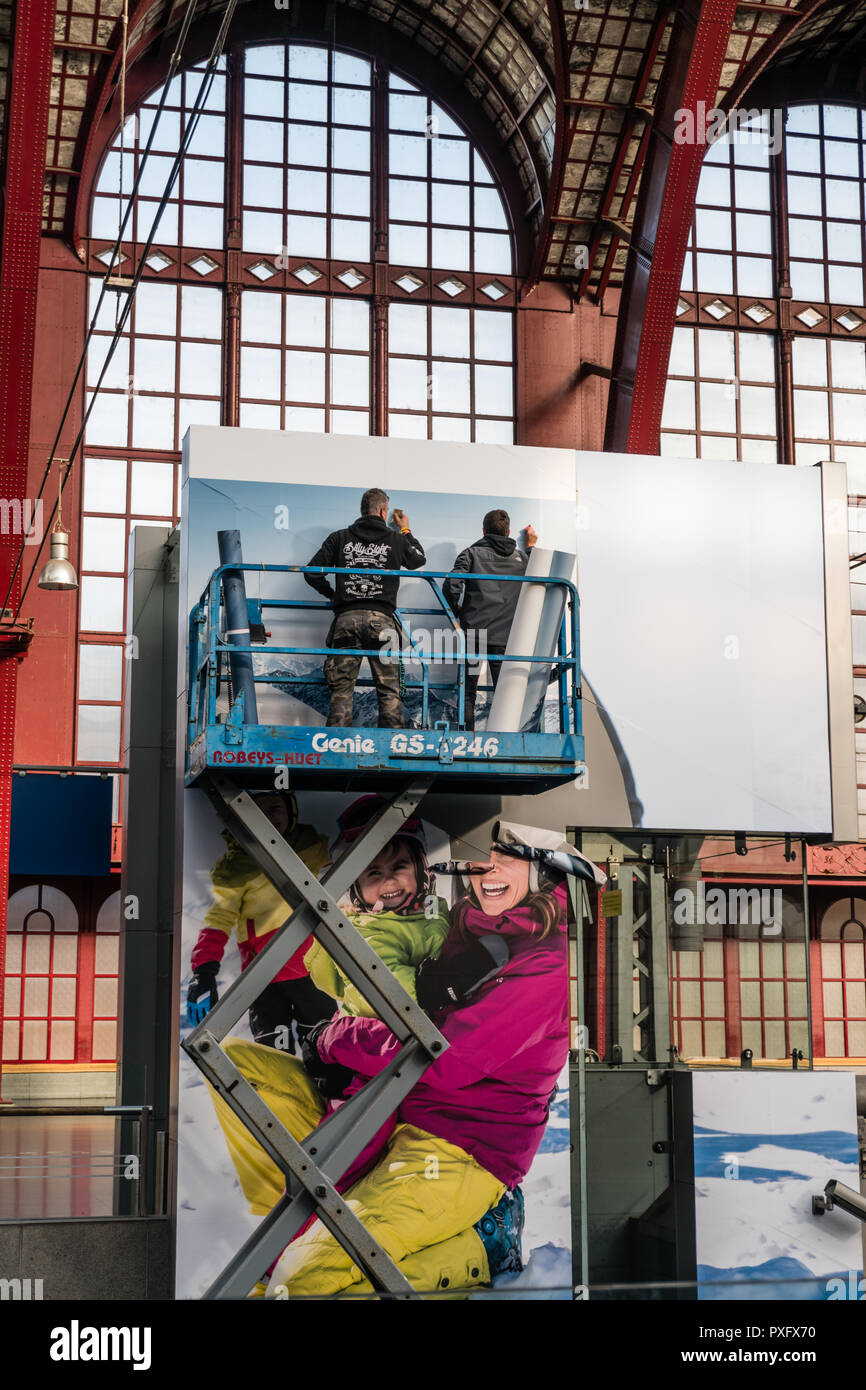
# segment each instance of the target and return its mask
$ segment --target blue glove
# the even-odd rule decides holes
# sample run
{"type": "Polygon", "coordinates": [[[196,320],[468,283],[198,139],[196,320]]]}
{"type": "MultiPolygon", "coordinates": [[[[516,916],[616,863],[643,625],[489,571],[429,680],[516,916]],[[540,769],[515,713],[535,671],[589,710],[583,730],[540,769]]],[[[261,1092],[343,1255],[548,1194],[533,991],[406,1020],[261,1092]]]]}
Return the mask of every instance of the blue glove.
{"type": "Polygon", "coordinates": [[[215,961],[208,961],[197,967],[192,973],[192,980],[187,991],[187,1023],[192,1027],[197,1026],[216,1003],[218,999],[216,980],[220,964],[215,961]]]}

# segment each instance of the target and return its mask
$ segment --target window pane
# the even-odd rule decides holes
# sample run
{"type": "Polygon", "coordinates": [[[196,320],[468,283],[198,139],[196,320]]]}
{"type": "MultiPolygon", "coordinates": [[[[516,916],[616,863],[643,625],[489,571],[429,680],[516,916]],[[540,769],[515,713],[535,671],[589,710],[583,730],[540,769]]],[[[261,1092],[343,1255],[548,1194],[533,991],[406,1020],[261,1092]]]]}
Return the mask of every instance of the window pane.
{"type": "MultiPolygon", "coordinates": [[[[432,254],[431,259],[433,267],[444,269],[469,270],[469,233],[456,230],[442,229],[434,227],[432,233],[432,254]]],[[[510,267],[510,256],[506,264],[480,264],[478,269],[507,271],[510,267]]],[[[480,237],[476,236],[476,254],[478,254],[477,245],[480,237]]],[[[494,242],[500,239],[491,237],[494,242]]],[[[506,244],[509,239],[503,238],[506,244]]]]}
{"type": "Polygon", "coordinates": [[[132,462],[131,513],[147,516],[159,516],[170,517],[173,512],[173,497],[174,465],[150,460],[136,460],[132,462]]]}
{"type": "Polygon", "coordinates": [[[337,348],[354,348],[369,349],[370,326],[369,303],[361,300],[348,300],[339,298],[333,300],[331,306],[331,346],[337,348]]]}
{"type": "Polygon", "coordinates": [[[286,351],[286,381],[285,396],[287,400],[298,402],[323,402],[325,391],[325,357],[323,353],[290,351],[286,351]]]}
{"type": "Polygon", "coordinates": [[[427,311],[423,306],[391,304],[389,310],[389,346],[394,353],[427,354],[427,311]]]}
{"type": "Polygon", "coordinates": [[[280,363],[280,351],[276,349],[241,347],[241,394],[246,398],[260,398],[278,400],[281,394],[280,363]]]}
{"type": "Polygon", "coordinates": [[[719,378],[731,380],[735,375],[734,336],[733,332],[704,329],[699,329],[698,334],[698,349],[701,376],[719,378]]]}
{"type": "Polygon", "coordinates": [[[287,295],[286,300],[286,343],[294,345],[316,347],[325,347],[325,300],[320,297],[301,295],[287,295]]]}
{"type": "MultiPolygon", "coordinates": [[[[470,369],[468,363],[434,362],[431,380],[432,401],[434,410],[468,414],[470,407],[470,369]]],[[[499,403],[493,405],[489,404],[478,407],[481,413],[494,414],[509,414],[509,408],[499,403]]],[[[494,372],[504,372],[510,381],[511,374],[507,369],[497,368],[489,368],[494,372]]]]}
{"type": "Polygon", "coordinates": [[[475,353],[478,358],[511,362],[512,358],[512,316],[476,308],[474,315],[475,353]]]}
{"type": "MultiPolygon", "coordinates": [[[[339,169],[370,171],[370,135],[368,131],[359,131],[333,127],[331,134],[331,155],[333,167],[339,169]]],[[[315,161],[308,159],[299,162],[310,163],[315,161]]],[[[413,172],[411,169],[404,172],[413,172]]]]}
{"type": "Polygon", "coordinates": [[[86,458],[84,466],[83,508],[90,511],[124,512],[126,507],[126,460],[86,458]]]}
{"type": "Polygon", "coordinates": [[[370,381],[370,362],[368,356],[337,354],[331,358],[331,399],[334,404],[365,406],[369,404],[370,381]]]}
{"type": "Polygon", "coordinates": [[[389,250],[391,264],[426,267],[428,258],[428,233],[426,227],[405,226],[392,223],[389,230],[389,250]]]}
{"type": "Polygon", "coordinates": [[[366,260],[370,258],[370,223],[366,221],[351,221],[347,219],[334,219],[331,225],[331,254],[334,259],[351,261],[356,260],[366,260]]]}
{"type": "MultiPolygon", "coordinates": [[[[244,164],[243,197],[245,205],[277,209],[282,209],[284,196],[282,168],[273,166],[244,164]]],[[[299,206],[290,199],[289,206],[299,206]]]]}
{"type": "Polygon", "coordinates": [[[324,172],[302,169],[288,169],[288,188],[287,205],[289,209],[301,211],[320,212],[325,213],[327,206],[327,176],[324,172]]]}
{"type": "Polygon", "coordinates": [[[480,365],[475,368],[475,409],[480,414],[508,416],[513,415],[513,375],[511,369],[507,367],[480,365]]]}
{"type": "Polygon", "coordinates": [[[81,604],[80,611],[80,625],[82,630],[116,632],[124,631],[123,614],[124,584],[122,579],[82,576],[80,583],[81,604]]]}
{"type": "MultiPolygon", "coordinates": [[[[474,238],[474,267],[476,272],[511,274],[513,270],[510,238],[506,235],[482,232],[476,232],[474,238]]],[[[459,269],[463,266],[452,266],[448,268],[459,269]]]]}
{"type": "Polygon", "coordinates": [[[82,526],[82,543],[81,564],[83,570],[104,570],[121,572],[125,571],[125,523],[123,519],[112,519],[99,517],[85,516],[82,526]]]}
{"type": "Polygon", "coordinates": [[[241,312],[242,310],[241,326],[242,338],[246,341],[279,343],[281,339],[281,297],[272,293],[245,290],[242,295],[241,312]]]}
{"type": "Polygon", "coordinates": [[[135,392],[146,391],[173,391],[175,386],[175,343],[136,337],[134,348],[134,372],[131,384],[135,392]]]}
{"type": "Polygon", "coordinates": [[[284,127],[282,123],[245,119],[244,124],[244,147],[248,156],[260,161],[282,164],[284,159],[284,127]]]}
{"type": "Polygon", "coordinates": [[[82,761],[114,763],[120,759],[121,706],[109,706],[80,704],[78,708],[77,758],[82,761]]]}
{"type": "Polygon", "coordinates": [[[247,77],[244,83],[243,105],[246,116],[259,116],[282,117],[284,109],[284,85],[280,82],[275,82],[247,77]]]}
{"type": "Polygon", "coordinates": [[[324,257],[327,253],[327,223],[325,219],[308,215],[289,213],[286,219],[286,248],[290,256],[299,256],[324,257]]]}
{"type": "Polygon", "coordinates": [[[133,314],[136,333],[140,333],[165,336],[173,338],[176,332],[177,286],[157,283],[142,280],[136,292],[133,314]]]}
{"type": "Polygon", "coordinates": [[[391,357],[389,361],[389,404],[394,409],[408,409],[425,410],[427,406],[428,373],[426,361],[411,360],[391,357]]]}
{"type": "Polygon", "coordinates": [[[775,382],[775,370],[774,339],[768,335],[740,333],[739,338],[740,378],[745,381],[754,381],[775,382]]]}
{"type": "Polygon", "coordinates": [[[220,290],[203,286],[183,285],[181,293],[181,333],[185,337],[220,340],[222,335],[222,294],[220,290]]]}
{"type": "Polygon", "coordinates": [[[174,432],[175,404],[171,398],[139,396],[133,399],[133,415],[132,442],[135,447],[148,449],[175,449],[174,432]]]}
{"type": "Polygon", "coordinates": [[[433,183],[432,188],[432,217],[434,222],[454,224],[461,226],[468,226],[470,221],[469,210],[469,185],[461,185],[441,183],[433,183]]]}
{"type": "Polygon", "coordinates": [[[388,143],[389,155],[389,169],[391,174],[400,174],[425,177],[428,170],[427,158],[429,141],[424,137],[404,135],[390,135],[388,143]]]}
{"type": "Polygon", "coordinates": [[[830,354],[834,386],[862,390],[866,390],[866,345],[862,342],[844,342],[834,339],[830,339],[830,354]]]}
{"type": "Polygon", "coordinates": [[[469,180],[469,163],[470,147],[467,140],[446,138],[439,136],[431,141],[432,171],[433,178],[440,178],[465,181],[469,180]]]}
{"type": "Polygon", "coordinates": [[[428,214],[428,184],[418,181],[390,178],[389,183],[389,213],[392,218],[421,222],[426,221],[428,214]]]}
{"type": "Polygon", "coordinates": [[[470,317],[469,310],[434,306],[431,311],[432,351],[437,356],[468,358],[470,353],[469,321],[470,317]]]}
{"type": "Polygon", "coordinates": [[[82,644],[79,648],[79,671],[78,694],[80,700],[120,700],[122,696],[123,662],[123,647],[119,645],[106,646],[95,644],[82,644]]]}

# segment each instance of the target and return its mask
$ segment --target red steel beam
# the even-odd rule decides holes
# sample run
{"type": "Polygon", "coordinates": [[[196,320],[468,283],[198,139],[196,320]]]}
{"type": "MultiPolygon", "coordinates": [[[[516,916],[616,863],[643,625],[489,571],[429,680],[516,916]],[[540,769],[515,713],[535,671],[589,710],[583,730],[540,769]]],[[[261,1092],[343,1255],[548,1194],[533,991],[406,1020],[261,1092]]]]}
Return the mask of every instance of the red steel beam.
{"type": "MultiPolygon", "coordinates": [[[[44,175],[55,26],[55,0],[18,0],[15,11],[6,124],[5,195],[0,256],[0,496],[7,501],[23,500],[26,491],[44,175]]],[[[4,881],[0,885],[0,986],[5,978],[7,907],[7,877],[10,847],[12,771],[18,656],[5,654],[0,645],[0,867],[4,881]]],[[[13,564],[22,544],[20,535],[0,533],[0,583],[5,594],[13,564]]],[[[20,569],[9,597],[14,611],[20,591],[20,569]]],[[[3,991],[0,987],[0,1065],[2,1061],[3,991]]]]}
{"type": "Polygon", "coordinates": [[[678,111],[713,109],[737,7],[737,0],[686,0],[677,12],[666,62],[639,196],[626,271],[614,355],[605,440],[605,450],[657,454],[669,358],[685,253],[700,173],[707,146],[701,137],[690,143],[674,143],[678,111]]]}

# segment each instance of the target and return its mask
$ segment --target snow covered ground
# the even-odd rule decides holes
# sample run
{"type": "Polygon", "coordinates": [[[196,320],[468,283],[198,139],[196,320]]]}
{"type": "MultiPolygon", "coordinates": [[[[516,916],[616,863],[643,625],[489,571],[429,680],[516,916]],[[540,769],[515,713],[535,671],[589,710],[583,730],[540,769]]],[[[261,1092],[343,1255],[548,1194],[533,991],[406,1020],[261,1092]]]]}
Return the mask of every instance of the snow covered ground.
{"type": "Polygon", "coordinates": [[[759,1298],[802,1300],[827,1299],[830,1281],[851,1271],[859,1278],[862,1261],[861,1225],[838,1209],[818,1217],[812,1215],[812,1199],[832,1177],[859,1191],[859,1172],[853,1075],[755,1073],[697,1073],[694,1079],[697,1260],[702,1299],[759,1298]]]}

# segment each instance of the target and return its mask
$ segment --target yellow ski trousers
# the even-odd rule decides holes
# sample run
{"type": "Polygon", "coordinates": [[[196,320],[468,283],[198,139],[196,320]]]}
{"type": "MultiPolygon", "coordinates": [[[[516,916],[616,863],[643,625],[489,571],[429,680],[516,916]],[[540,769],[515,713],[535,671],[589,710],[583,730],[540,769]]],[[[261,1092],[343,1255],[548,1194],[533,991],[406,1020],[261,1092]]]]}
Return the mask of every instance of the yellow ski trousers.
{"type": "MultiPolygon", "coordinates": [[[[473,1225],[503,1196],[504,1185],[461,1148],[411,1125],[399,1123],[378,1161],[346,1194],[347,1204],[419,1292],[460,1290],[490,1283],[486,1251],[473,1225]]],[[[324,1115],[325,1103],[299,1059],[277,1050],[238,1039],[228,1039],[223,1049],[298,1143],[310,1134],[324,1115]]],[[[345,1290],[355,1293],[373,1292],[371,1284],[341,1245],[318,1221],[288,1246],[275,1267],[268,1290],[268,1297],[335,1295],[345,1290]]],[[[285,1191],[284,1175],[221,1097],[210,1090],[243,1191],[254,1213],[266,1214],[285,1191]]]]}

